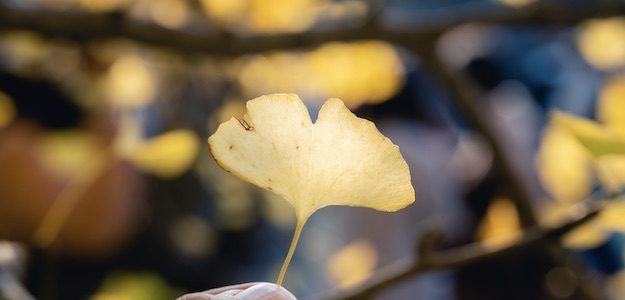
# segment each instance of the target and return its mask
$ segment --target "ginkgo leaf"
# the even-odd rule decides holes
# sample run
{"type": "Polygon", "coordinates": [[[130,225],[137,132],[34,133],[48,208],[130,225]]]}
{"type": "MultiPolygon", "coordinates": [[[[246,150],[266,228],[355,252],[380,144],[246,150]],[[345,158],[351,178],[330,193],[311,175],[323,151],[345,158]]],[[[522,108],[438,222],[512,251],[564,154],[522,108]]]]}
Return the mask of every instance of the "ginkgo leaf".
{"type": "Polygon", "coordinates": [[[346,289],[352,287],[361,283],[370,277],[374,270],[378,261],[378,255],[374,245],[370,242],[366,240],[357,240],[350,243],[338,251],[329,259],[326,267],[328,276],[331,281],[336,283],[338,287],[346,289]]]}
{"type": "Polygon", "coordinates": [[[591,172],[591,162],[590,157],[584,148],[568,130],[555,126],[548,125],[543,131],[541,139],[540,146],[536,159],[536,168],[542,184],[548,193],[558,201],[569,202],[579,201],[591,192],[592,188],[593,180],[591,172]]]}
{"type": "Polygon", "coordinates": [[[136,166],[143,170],[164,178],[170,178],[178,176],[190,168],[196,157],[199,150],[199,142],[197,137],[192,131],[180,129],[168,132],[143,142],[140,146],[129,154],[127,158],[136,166]]]}
{"type": "Polygon", "coordinates": [[[609,231],[601,230],[595,226],[597,225],[590,223],[586,225],[581,226],[572,231],[566,235],[561,239],[565,247],[576,250],[582,250],[594,248],[599,246],[606,242],[610,235],[609,231]]]}
{"type": "Polygon", "coordinates": [[[498,248],[504,245],[510,244],[521,238],[521,227],[517,211],[510,199],[496,199],[489,205],[485,217],[481,222],[478,229],[477,237],[484,247],[491,248],[498,248]]]}
{"type": "MultiPolygon", "coordinates": [[[[625,211],[625,203],[621,202],[608,202],[605,206],[595,218],[577,227],[562,237],[561,240],[565,247],[576,250],[583,250],[598,247],[607,241],[613,231],[625,232],[625,220],[622,216],[625,211]]],[[[578,218],[587,213],[586,207],[571,203],[556,202],[547,206],[542,210],[541,221],[541,225],[551,228],[558,227],[574,218],[578,218]]]]}
{"type": "Polygon", "coordinates": [[[625,154],[625,137],[610,129],[590,120],[582,118],[569,114],[561,112],[554,112],[551,117],[554,125],[569,130],[579,141],[593,156],[598,157],[614,154],[625,154]]]}
{"type": "Polygon", "coordinates": [[[607,191],[615,193],[622,191],[625,184],[625,153],[620,155],[606,155],[595,160],[595,173],[602,185],[607,191]]]}
{"type": "Polygon", "coordinates": [[[75,177],[84,172],[85,168],[102,163],[102,158],[98,154],[101,150],[98,144],[95,136],[83,130],[65,130],[61,131],[56,131],[48,132],[43,135],[38,146],[38,155],[41,162],[46,169],[60,178],[70,178],[75,177]]]}
{"type": "Polygon", "coordinates": [[[625,75],[620,75],[609,80],[602,86],[599,100],[597,104],[597,112],[599,120],[608,127],[622,134],[625,134],[625,75]]]}
{"type": "Polygon", "coordinates": [[[222,168],[247,181],[281,195],[294,207],[298,223],[292,244],[278,279],[280,284],[304,223],[310,215],[320,208],[331,205],[341,205],[367,207],[383,211],[396,211],[414,202],[414,191],[411,185],[409,169],[397,146],[378,131],[372,122],[357,117],[347,109],[340,99],[327,100],[319,112],[317,121],[313,124],[306,107],[296,94],[275,94],[259,97],[247,103],[247,114],[240,120],[233,118],[219,126],[218,130],[208,140],[211,153],[222,168]]]}
{"type": "Polygon", "coordinates": [[[142,107],[150,103],[153,99],[155,95],[157,87],[157,81],[153,73],[148,67],[143,59],[135,55],[126,55],[116,60],[103,82],[103,86],[111,104],[122,109],[133,109],[142,107]]]}
{"type": "Polygon", "coordinates": [[[586,60],[594,67],[601,70],[611,70],[619,68],[625,65],[625,40],[621,38],[625,32],[625,18],[621,17],[612,17],[614,18],[596,19],[592,19],[585,22],[581,25],[577,41],[577,45],[584,59],[586,60]]]}

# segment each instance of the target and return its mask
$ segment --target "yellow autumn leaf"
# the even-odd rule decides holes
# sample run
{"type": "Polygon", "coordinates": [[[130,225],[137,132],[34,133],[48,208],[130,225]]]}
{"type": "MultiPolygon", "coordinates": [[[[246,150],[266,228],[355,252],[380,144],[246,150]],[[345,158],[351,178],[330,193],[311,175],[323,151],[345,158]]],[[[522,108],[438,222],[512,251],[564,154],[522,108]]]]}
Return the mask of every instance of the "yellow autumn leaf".
{"type": "Polygon", "coordinates": [[[190,9],[186,1],[170,0],[150,0],[149,11],[150,15],[155,22],[161,26],[172,29],[175,29],[183,27],[190,21],[191,13],[190,9]]]}
{"type": "Polygon", "coordinates": [[[377,104],[387,100],[397,93],[403,84],[404,69],[397,52],[390,44],[377,41],[367,41],[355,43],[330,43],[312,52],[307,58],[315,77],[319,83],[319,86],[329,94],[344,99],[347,106],[353,109],[364,103],[377,104]]]}
{"type": "Polygon", "coordinates": [[[148,140],[144,142],[128,155],[128,159],[136,166],[143,170],[161,177],[170,178],[178,176],[190,168],[196,157],[199,150],[199,142],[197,137],[192,131],[180,129],[168,132],[148,140]]]}
{"type": "Polygon", "coordinates": [[[578,47],[583,57],[593,66],[598,69],[605,70],[613,69],[625,66],[625,39],[622,38],[625,36],[625,18],[621,17],[615,17],[613,18],[588,20],[582,24],[580,30],[577,40],[578,47]]]}
{"type": "MultiPolygon", "coordinates": [[[[597,217],[577,227],[562,237],[561,242],[565,247],[576,250],[583,250],[597,247],[604,243],[609,238],[611,231],[621,231],[625,229],[625,222],[619,219],[618,214],[623,211],[622,205],[610,204],[601,211],[597,217]]],[[[555,202],[542,210],[541,221],[542,225],[552,228],[557,227],[575,218],[585,215],[587,212],[585,207],[572,203],[555,202]]]]}
{"type": "Polygon", "coordinates": [[[625,137],[614,131],[593,121],[562,112],[552,112],[551,119],[553,124],[567,130],[595,157],[600,157],[605,155],[618,154],[625,154],[625,137]]]}
{"type": "Polygon", "coordinates": [[[601,230],[596,227],[596,223],[592,223],[592,220],[590,223],[580,226],[574,230],[565,235],[561,240],[564,246],[568,248],[578,250],[582,250],[589,249],[597,247],[606,242],[609,237],[610,233],[607,231],[601,230]]]}
{"type": "Polygon", "coordinates": [[[112,66],[104,80],[103,85],[109,101],[115,106],[124,109],[129,109],[141,107],[150,103],[153,99],[155,95],[157,86],[156,80],[152,72],[141,58],[135,55],[126,55],[116,60],[112,66]]]}
{"type": "Polygon", "coordinates": [[[519,218],[516,209],[513,204],[509,199],[495,199],[489,206],[485,216],[478,229],[477,238],[485,247],[496,248],[513,242],[517,240],[521,237],[521,228],[519,218]]]}
{"type": "Polygon", "coordinates": [[[624,135],[625,135],[625,75],[621,75],[607,81],[602,87],[597,105],[597,112],[599,120],[608,127],[624,135]]]}
{"type": "Polygon", "coordinates": [[[0,129],[1,129],[7,126],[15,119],[16,115],[16,110],[14,105],[10,97],[6,94],[0,91],[0,129]]]}
{"type": "Polygon", "coordinates": [[[141,273],[136,273],[118,272],[110,275],[105,279],[102,285],[96,293],[89,298],[93,300],[157,300],[172,299],[182,294],[171,287],[170,287],[166,281],[156,274],[147,272],[141,273]]]}
{"type": "Polygon", "coordinates": [[[625,202],[619,201],[605,203],[607,204],[601,211],[598,217],[598,226],[603,229],[606,230],[625,232],[625,202]]]}
{"type": "Polygon", "coordinates": [[[216,21],[220,23],[227,24],[236,22],[237,20],[241,20],[245,15],[247,7],[247,0],[201,0],[201,4],[205,14],[216,21]]]}
{"type": "Polygon", "coordinates": [[[38,149],[38,158],[46,169],[58,177],[66,179],[73,178],[84,172],[88,166],[100,164],[102,159],[100,153],[102,150],[98,144],[95,136],[83,130],[61,130],[48,132],[42,136],[38,149]]]}
{"type": "Polygon", "coordinates": [[[250,29],[256,32],[267,33],[294,32],[300,32],[309,28],[315,21],[319,12],[321,1],[317,0],[248,0],[248,20],[250,29]]]}
{"type": "Polygon", "coordinates": [[[129,0],[79,0],[80,5],[85,9],[91,12],[96,13],[111,12],[109,11],[120,10],[126,8],[129,4],[129,0]]]}
{"type": "Polygon", "coordinates": [[[595,173],[605,189],[611,192],[621,192],[625,184],[625,153],[620,155],[608,155],[595,159],[595,173]]]}
{"type": "Polygon", "coordinates": [[[357,117],[347,109],[340,99],[330,99],[324,104],[319,113],[317,121],[313,124],[307,109],[296,94],[274,94],[260,97],[247,102],[247,114],[240,120],[233,118],[219,126],[218,131],[208,139],[210,151],[221,167],[246,181],[281,195],[294,207],[297,219],[296,233],[278,280],[281,284],[285,272],[304,224],[310,215],[320,208],[331,205],[341,205],[367,207],[383,211],[396,211],[414,202],[414,191],[411,185],[409,169],[397,146],[378,131],[372,122],[357,117]]]}
{"type": "Polygon", "coordinates": [[[537,1],[535,0],[498,0],[496,1],[504,5],[512,7],[521,7],[529,5],[537,1]]]}
{"type": "Polygon", "coordinates": [[[327,273],[330,280],[336,283],[341,288],[349,288],[359,284],[369,278],[373,272],[377,264],[378,259],[376,250],[374,246],[371,242],[364,240],[358,240],[352,242],[341,249],[330,258],[327,264],[327,273]]]}
{"type": "Polygon", "coordinates": [[[556,126],[548,125],[543,132],[536,160],[536,168],[542,184],[548,193],[557,200],[567,202],[578,201],[582,199],[591,192],[593,183],[590,158],[583,146],[576,140],[574,136],[564,129],[556,126]]]}

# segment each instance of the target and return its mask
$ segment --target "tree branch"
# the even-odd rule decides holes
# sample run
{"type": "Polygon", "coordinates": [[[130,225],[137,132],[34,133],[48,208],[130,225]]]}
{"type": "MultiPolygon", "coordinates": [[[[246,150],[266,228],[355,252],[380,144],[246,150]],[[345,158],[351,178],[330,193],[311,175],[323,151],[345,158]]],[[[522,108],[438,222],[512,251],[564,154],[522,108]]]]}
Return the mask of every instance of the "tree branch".
{"type": "Polygon", "coordinates": [[[417,49],[430,69],[440,80],[444,84],[444,88],[451,94],[451,100],[467,120],[470,125],[483,136],[493,152],[494,165],[502,177],[510,196],[516,207],[523,227],[527,227],[535,225],[537,221],[532,208],[532,197],[511,155],[510,151],[506,151],[501,134],[492,123],[493,118],[488,107],[479,101],[482,97],[480,92],[461,72],[453,72],[446,67],[436,54],[435,49],[431,47],[427,49],[417,49]]]}
{"type": "Polygon", "coordinates": [[[520,239],[513,243],[498,248],[486,247],[482,243],[471,244],[457,248],[436,253],[431,253],[416,261],[406,260],[398,262],[378,272],[371,278],[357,288],[326,297],[326,299],[354,300],[359,299],[370,299],[380,292],[401,282],[428,272],[451,269],[494,259],[512,254],[556,240],[581,225],[593,219],[601,210],[603,206],[596,206],[583,216],[565,223],[555,228],[544,228],[540,226],[536,226],[526,229],[520,239]]]}
{"type": "Polygon", "coordinates": [[[625,2],[617,0],[598,0],[586,5],[572,4],[567,1],[543,1],[517,9],[493,4],[477,4],[447,9],[430,13],[418,22],[391,27],[385,27],[378,22],[366,22],[363,26],[301,33],[264,36],[237,36],[212,28],[194,28],[190,30],[170,30],[149,22],[135,19],[122,12],[116,12],[97,14],[79,11],[55,11],[18,8],[0,1],[0,29],[9,30],[33,30],[45,36],[83,42],[114,38],[126,38],[149,45],[156,46],[187,53],[191,52],[208,54],[218,56],[232,56],[269,51],[311,47],[331,41],[349,41],[367,39],[385,40],[400,45],[422,45],[430,43],[441,33],[450,28],[464,23],[477,22],[508,24],[526,23],[540,25],[570,25],[589,18],[613,16],[625,14],[625,2]]]}

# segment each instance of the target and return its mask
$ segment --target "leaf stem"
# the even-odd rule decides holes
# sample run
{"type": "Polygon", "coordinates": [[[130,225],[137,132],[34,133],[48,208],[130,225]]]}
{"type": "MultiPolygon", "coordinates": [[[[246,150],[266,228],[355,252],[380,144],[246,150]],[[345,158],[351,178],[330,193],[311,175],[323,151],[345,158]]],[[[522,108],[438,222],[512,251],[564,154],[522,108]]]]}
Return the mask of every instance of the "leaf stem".
{"type": "Polygon", "coordinates": [[[279,274],[277,281],[277,285],[282,285],[285,275],[293,255],[295,250],[304,225],[306,221],[302,221],[298,218],[296,227],[290,246],[288,253],[284,261],[279,274]]]}

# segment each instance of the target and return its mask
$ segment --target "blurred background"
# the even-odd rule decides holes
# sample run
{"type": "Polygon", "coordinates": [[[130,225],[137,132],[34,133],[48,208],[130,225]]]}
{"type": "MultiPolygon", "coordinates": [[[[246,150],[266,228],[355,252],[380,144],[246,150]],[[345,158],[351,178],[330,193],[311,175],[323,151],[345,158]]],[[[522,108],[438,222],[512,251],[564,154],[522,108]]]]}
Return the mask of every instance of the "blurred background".
{"type": "MultiPolygon", "coordinates": [[[[581,146],[570,136],[550,125],[549,111],[564,111],[621,129],[625,128],[625,16],[625,2],[614,0],[179,0],[0,0],[0,240],[0,299],[172,299],[184,293],[250,281],[275,281],[294,229],[294,214],[287,202],[221,171],[208,152],[206,140],[222,121],[245,114],[245,101],[269,93],[296,93],[305,101],[314,118],[325,99],[339,97],[359,116],[374,121],[382,133],[398,144],[411,169],[416,204],[393,214],[358,208],[336,207],[322,209],[308,221],[284,285],[301,299],[318,299],[330,291],[354,288],[391,263],[414,257],[420,234],[433,229],[444,233],[442,249],[474,242],[495,246],[514,240],[528,224],[518,198],[526,199],[535,223],[547,224],[563,211],[588,197],[592,192],[607,189],[581,146]],[[514,172],[501,171],[502,162],[514,172]]],[[[382,292],[381,299],[625,299],[624,242],[625,217],[617,214],[608,225],[591,223],[564,237],[556,255],[539,247],[486,262],[419,276],[382,292]]],[[[613,157],[609,164],[621,167],[607,188],[617,189],[625,178],[625,158],[613,157]]]]}

